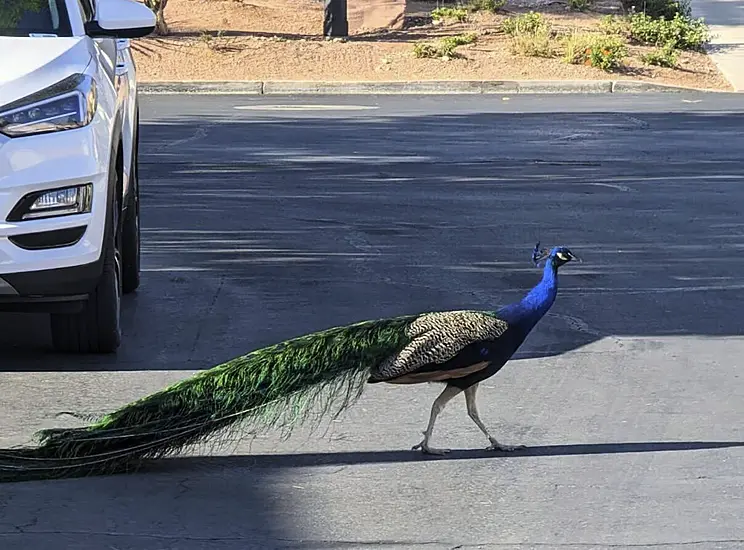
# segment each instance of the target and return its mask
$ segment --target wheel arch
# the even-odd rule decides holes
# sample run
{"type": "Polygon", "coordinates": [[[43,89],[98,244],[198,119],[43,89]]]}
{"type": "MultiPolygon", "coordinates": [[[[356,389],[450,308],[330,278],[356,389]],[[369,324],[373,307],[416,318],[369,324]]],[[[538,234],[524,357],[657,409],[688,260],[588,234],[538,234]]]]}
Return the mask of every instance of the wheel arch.
{"type": "Polygon", "coordinates": [[[107,185],[106,211],[105,224],[101,249],[103,254],[105,245],[112,229],[114,210],[118,198],[119,204],[118,220],[121,225],[124,199],[123,194],[124,147],[122,134],[123,116],[121,112],[118,112],[114,121],[110,146],[109,153],[108,174],[116,173],[117,175],[115,186],[107,185]]]}

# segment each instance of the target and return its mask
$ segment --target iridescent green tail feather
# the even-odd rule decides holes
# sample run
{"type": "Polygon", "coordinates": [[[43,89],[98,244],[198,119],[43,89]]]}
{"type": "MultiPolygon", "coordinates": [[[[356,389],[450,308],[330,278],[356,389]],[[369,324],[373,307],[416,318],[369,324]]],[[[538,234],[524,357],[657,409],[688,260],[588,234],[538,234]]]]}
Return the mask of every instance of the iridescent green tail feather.
{"type": "Polygon", "coordinates": [[[0,481],[17,481],[127,472],[138,468],[143,461],[175,454],[187,446],[202,442],[228,428],[243,428],[252,433],[271,428],[283,427],[288,429],[308,419],[311,409],[320,406],[321,413],[340,413],[359,397],[372,368],[410,342],[405,330],[417,316],[411,315],[338,327],[310,334],[257,350],[200,373],[123,407],[82,428],[50,429],[39,432],[40,444],[36,447],[0,450],[0,481]]]}

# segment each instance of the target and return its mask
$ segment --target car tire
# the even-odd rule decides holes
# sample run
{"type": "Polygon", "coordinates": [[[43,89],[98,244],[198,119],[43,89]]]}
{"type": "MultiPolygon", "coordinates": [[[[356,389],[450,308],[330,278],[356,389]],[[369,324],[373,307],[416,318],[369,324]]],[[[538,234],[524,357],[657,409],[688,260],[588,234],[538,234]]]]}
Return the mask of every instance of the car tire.
{"type": "MultiPolygon", "coordinates": [[[[113,353],[120,347],[122,336],[120,322],[122,283],[121,233],[118,228],[121,209],[118,195],[115,191],[111,216],[109,218],[110,228],[104,232],[103,265],[101,275],[95,288],[84,305],[82,311],[73,314],[57,313],[51,315],[51,332],[53,348],[59,352],[84,353],[113,353]]],[[[110,185],[117,190],[116,179],[121,175],[116,169],[112,170],[110,185]]]]}
{"type": "Polygon", "coordinates": [[[129,200],[123,222],[122,231],[122,254],[123,258],[122,277],[122,288],[123,294],[129,294],[135,291],[140,285],[140,213],[139,190],[138,158],[139,138],[139,113],[135,118],[132,160],[130,171],[131,182],[129,200]]]}

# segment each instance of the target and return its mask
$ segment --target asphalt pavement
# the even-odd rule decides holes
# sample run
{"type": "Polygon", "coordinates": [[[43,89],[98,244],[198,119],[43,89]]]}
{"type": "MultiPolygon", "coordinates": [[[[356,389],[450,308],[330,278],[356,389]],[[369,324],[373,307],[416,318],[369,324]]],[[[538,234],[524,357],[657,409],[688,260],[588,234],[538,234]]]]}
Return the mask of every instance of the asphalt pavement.
{"type": "Polygon", "coordinates": [[[101,413],[251,349],[326,327],[399,314],[457,308],[496,308],[522,296],[541,276],[529,259],[534,244],[569,246],[584,262],[561,270],[558,300],[514,360],[479,390],[480,415],[500,441],[529,448],[509,456],[481,451],[488,443],[467,416],[463,399],[455,399],[439,419],[432,444],[455,449],[444,458],[427,458],[409,449],[421,438],[438,386],[371,386],[357,405],[317,434],[302,432],[283,442],[277,433],[186,458],[163,460],[159,467],[136,475],[0,485],[0,547],[4,550],[127,550],[405,548],[631,548],[739,549],[744,547],[744,317],[740,312],[744,297],[744,97],[687,93],[631,96],[496,96],[370,97],[142,96],[143,287],[124,303],[124,344],[117,357],[71,357],[49,353],[46,320],[40,316],[0,315],[0,447],[25,443],[42,427],[75,423],[58,412],[101,413]]]}

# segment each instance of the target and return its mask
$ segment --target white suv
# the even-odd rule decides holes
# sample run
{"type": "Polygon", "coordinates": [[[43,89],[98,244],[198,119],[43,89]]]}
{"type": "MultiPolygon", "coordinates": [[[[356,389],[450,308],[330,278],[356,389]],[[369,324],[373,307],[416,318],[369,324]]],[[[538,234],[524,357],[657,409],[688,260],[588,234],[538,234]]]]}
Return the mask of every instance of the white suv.
{"type": "Polygon", "coordinates": [[[121,343],[120,297],[139,287],[139,258],[138,111],[136,77],[128,39],[149,35],[154,30],[155,16],[149,8],[132,0],[0,0],[0,311],[50,312],[53,344],[56,350],[83,353],[108,353],[116,351],[121,343]]]}

